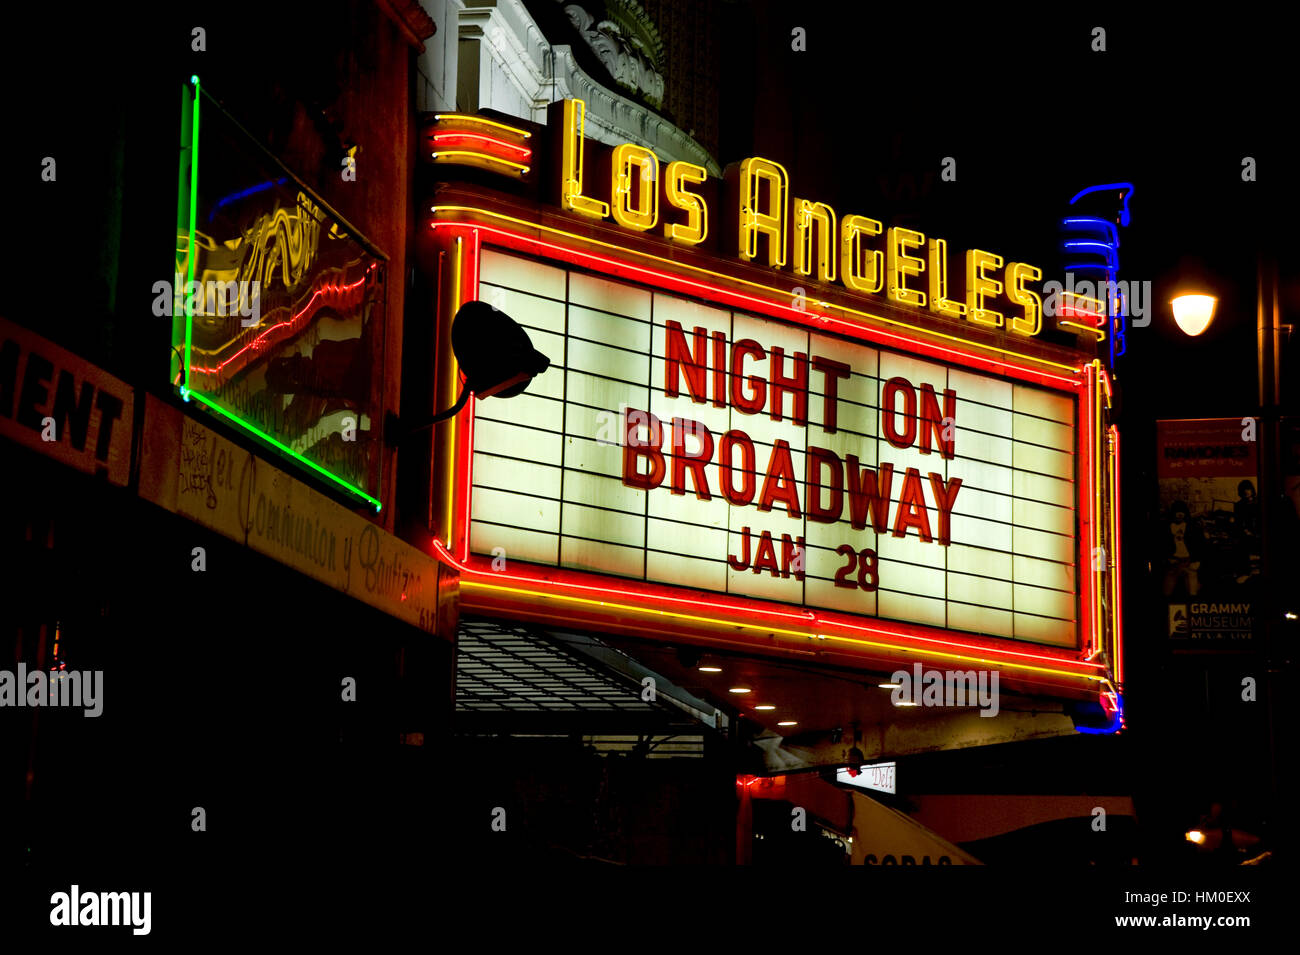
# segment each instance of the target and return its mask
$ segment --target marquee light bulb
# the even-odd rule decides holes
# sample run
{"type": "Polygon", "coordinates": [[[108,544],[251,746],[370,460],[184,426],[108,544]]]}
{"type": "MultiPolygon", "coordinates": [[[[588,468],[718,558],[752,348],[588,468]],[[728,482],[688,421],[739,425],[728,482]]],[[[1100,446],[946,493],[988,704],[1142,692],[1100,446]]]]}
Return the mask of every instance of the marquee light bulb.
{"type": "Polygon", "coordinates": [[[1188,335],[1194,337],[1203,333],[1212,321],[1217,301],[1216,297],[1204,294],[1185,294],[1174,298],[1171,303],[1175,319],[1181,330],[1188,335]]]}

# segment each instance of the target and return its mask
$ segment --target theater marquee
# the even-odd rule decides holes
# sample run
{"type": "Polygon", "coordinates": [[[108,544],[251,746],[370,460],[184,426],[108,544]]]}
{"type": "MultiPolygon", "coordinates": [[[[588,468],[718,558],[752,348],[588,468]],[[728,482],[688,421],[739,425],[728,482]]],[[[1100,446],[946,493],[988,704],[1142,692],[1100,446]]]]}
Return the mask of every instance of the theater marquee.
{"type": "MultiPolygon", "coordinates": [[[[1038,343],[1043,315],[1019,264],[996,283],[982,265],[1002,258],[975,250],[962,309],[922,259],[905,257],[896,242],[924,248],[924,238],[890,229],[836,229],[831,211],[787,216],[780,177],[742,179],[764,163],[742,163],[723,199],[673,167],[634,185],[629,151],[585,145],[588,170],[608,166],[607,179],[584,175],[572,134],[574,105],[555,110],[556,129],[517,130],[477,117],[438,116],[444,138],[487,124],[477,139],[509,143],[531,157],[554,131],[558,191],[524,183],[542,203],[504,196],[443,186],[426,226],[425,269],[440,273],[439,327],[444,347],[451,317],[464,300],[488,300],[520,322],[552,365],[517,398],[476,401],[438,433],[432,522],[440,555],[460,567],[462,608],[551,623],[883,669],[907,661],[998,667],[1008,683],[1119,705],[1117,436],[1106,420],[1110,386],[1103,369],[1082,347],[1038,343]],[[711,205],[742,210],[733,237],[706,251],[702,246],[711,205]],[[656,188],[665,208],[683,209],[685,236],[657,217],[656,188]],[[796,251],[789,263],[775,250],[789,241],[796,251]],[[858,240],[878,234],[883,252],[858,240]]],[[[454,401],[460,374],[443,346],[439,405],[454,401]]]]}
{"type": "Polygon", "coordinates": [[[523,397],[480,405],[475,426],[470,552],[489,556],[498,546],[517,560],[1064,646],[1077,640],[1074,398],[817,333],[735,310],[712,307],[671,294],[484,251],[479,294],[522,322],[556,366],[523,397]]]}

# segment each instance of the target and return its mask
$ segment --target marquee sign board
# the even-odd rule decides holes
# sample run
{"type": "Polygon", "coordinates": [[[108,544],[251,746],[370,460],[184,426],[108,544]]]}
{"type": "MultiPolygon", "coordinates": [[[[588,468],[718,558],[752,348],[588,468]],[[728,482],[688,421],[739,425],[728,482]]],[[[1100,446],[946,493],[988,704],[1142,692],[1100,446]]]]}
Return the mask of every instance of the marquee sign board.
{"type": "Polygon", "coordinates": [[[942,240],[804,199],[780,163],[750,156],[716,180],[680,161],[663,167],[639,145],[601,146],[585,139],[580,102],[555,103],[546,127],[469,114],[434,114],[430,131],[436,177],[419,250],[423,270],[438,290],[437,409],[454,404],[462,381],[450,343],[451,320],[465,301],[484,299],[518,320],[552,365],[515,398],[477,400],[434,430],[429,519],[436,552],[458,568],[464,609],[572,627],[749,652],[759,649],[829,664],[887,671],[918,661],[998,669],[1006,686],[1120,706],[1118,432],[1107,420],[1111,388],[1089,335],[1070,339],[1047,327],[1037,268],[973,248],[950,257],[942,240]],[[466,142],[475,148],[464,186],[452,170],[467,163],[466,142]]]}
{"type": "Polygon", "coordinates": [[[515,560],[1059,646],[1078,641],[1075,398],[1044,389],[815,332],[736,310],[711,306],[653,289],[485,250],[479,267],[480,295],[520,321],[553,366],[519,398],[480,404],[475,425],[470,552],[490,556],[498,547],[515,560]]]}

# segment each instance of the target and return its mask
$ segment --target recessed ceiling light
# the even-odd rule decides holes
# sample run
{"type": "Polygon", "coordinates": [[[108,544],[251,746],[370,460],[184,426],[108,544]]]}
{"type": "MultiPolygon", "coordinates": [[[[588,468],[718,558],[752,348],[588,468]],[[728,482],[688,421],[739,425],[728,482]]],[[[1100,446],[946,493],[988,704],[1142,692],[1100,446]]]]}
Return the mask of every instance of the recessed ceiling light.
{"type": "Polygon", "coordinates": [[[797,725],[797,721],[788,720],[778,722],[777,726],[792,726],[797,725]]]}
{"type": "Polygon", "coordinates": [[[878,687],[884,689],[894,689],[899,688],[902,684],[895,682],[889,682],[887,683],[882,683],[878,684],[878,687]]]}
{"type": "Polygon", "coordinates": [[[701,666],[697,668],[701,672],[713,673],[717,673],[721,672],[721,668],[714,666],[701,666]]]}
{"type": "Polygon", "coordinates": [[[777,707],[771,704],[761,704],[754,706],[756,710],[773,710],[777,707]]]}
{"type": "Polygon", "coordinates": [[[899,701],[894,704],[895,706],[902,707],[909,707],[918,706],[919,704],[915,702],[911,701],[899,701]]]}
{"type": "Polygon", "coordinates": [[[746,687],[733,687],[728,691],[735,694],[745,694],[751,692],[751,689],[746,687]]]}

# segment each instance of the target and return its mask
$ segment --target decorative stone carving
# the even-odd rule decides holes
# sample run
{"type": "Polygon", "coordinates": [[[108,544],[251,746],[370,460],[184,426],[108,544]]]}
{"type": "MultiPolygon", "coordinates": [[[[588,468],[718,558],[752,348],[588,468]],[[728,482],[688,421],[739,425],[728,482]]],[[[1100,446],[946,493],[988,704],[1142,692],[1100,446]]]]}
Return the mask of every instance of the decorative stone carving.
{"type": "MultiPolygon", "coordinates": [[[[578,4],[568,3],[563,9],[573,26],[619,85],[638,94],[655,107],[662,106],[665,89],[664,78],[656,67],[661,52],[647,48],[646,40],[630,32],[613,20],[595,21],[594,17],[578,4]]],[[[623,7],[636,6],[639,12],[639,5],[624,3],[623,7]]]]}

